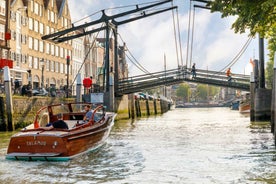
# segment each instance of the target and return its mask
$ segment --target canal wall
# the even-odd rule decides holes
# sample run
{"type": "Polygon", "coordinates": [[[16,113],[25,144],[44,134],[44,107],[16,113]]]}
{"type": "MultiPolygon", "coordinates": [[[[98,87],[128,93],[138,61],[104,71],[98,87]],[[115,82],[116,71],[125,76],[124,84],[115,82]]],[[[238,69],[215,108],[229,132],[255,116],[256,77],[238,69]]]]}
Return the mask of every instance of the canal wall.
{"type": "Polygon", "coordinates": [[[150,99],[135,99],[133,94],[129,94],[131,95],[123,95],[122,97],[116,98],[115,103],[116,101],[116,106],[115,104],[117,115],[118,113],[118,119],[127,119],[131,118],[133,119],[138,117],[149,116],[158,114],[162,114],[168,111],[171,107],[170,102],[160,99],[148,100],[150,99]]]}
{"type": "MultiPolygon", "coordinates": [[[[29,124],[31,124],[33,121],[37,111],[43,106],[60,103],[74,102],[75,100],[76,99],[66,98],[61,98],[41,97],[23,97],[18,96],[14,97],[13,98],[13,121],[15,129],[22,128],[29,124]]],[[[0,113],[0,130],[3,131],[7,130],[6,109],[5,99],[4,97],[0,97],[0,104],[1,108],[0,113]]]]}
{"type": "MultiPolygon", "coordinates": [[[[27,125],[32,123],[37,112],[41,107],[53,104],[64,103],[75,102],[75,98],[63,98],[41,97],[25,97],[17,96],[13,98],[13,121],[15,129],[22,128],[27,125]]],[[[135,100],[132,95],[123,95],[122,97],[116,98],[115,103],[116,111],[118,115],[116,119],[126,119],[139,117],[152,115],[164,113],[168,111],[170,107],[169,103],[163,100],[135,100]],[[133,104],[137,104],[131,108],[131,99],[133,99],[133,104]]],[[[5,98],[0,96],[0,131],[7,131],[7,123],[5,98]]]]}

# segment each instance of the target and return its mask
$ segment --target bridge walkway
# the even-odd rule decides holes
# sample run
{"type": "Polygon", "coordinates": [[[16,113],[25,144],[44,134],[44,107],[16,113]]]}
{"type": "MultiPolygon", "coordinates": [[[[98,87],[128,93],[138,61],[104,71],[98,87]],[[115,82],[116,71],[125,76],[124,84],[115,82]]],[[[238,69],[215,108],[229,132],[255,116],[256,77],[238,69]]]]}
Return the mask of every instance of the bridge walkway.
{"type": "Polygon", "coordinates": [[[168,86],[178,84],[185,82],[190,82],[194,83],[207,84],[216,86],[233,88],[238,89],[244,91],[250,91],[250,76],[241,74],[232,74],[232,81],[228,81],[228,79],[224,72],[220,72],[207,70],[197,69],[195,78],[192,78],[191,68],[178,67],[180,68],[147,74],[135,76],[119,80],[117,86],[117,90],[115,87],[115,92],[116,96],[120,96],[124,94],[129,94],[142,91],[146,89],[154,88],[163,85],[168,86]]]}

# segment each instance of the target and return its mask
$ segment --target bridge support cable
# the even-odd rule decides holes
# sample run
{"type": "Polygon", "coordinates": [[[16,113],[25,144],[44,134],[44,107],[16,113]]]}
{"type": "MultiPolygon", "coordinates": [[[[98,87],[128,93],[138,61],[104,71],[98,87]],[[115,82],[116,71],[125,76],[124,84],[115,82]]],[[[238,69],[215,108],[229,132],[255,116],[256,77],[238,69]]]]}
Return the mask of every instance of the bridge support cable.
{"type": "MultiPolygon", "coordinates": [[[[125,45],[127,52],[128,50],[129,55],[126,54],[126,56],[130,61],[131,62],[140,70],[146,74],[147,74],[151,73],[141,65],[133,55],[129,48],[126,46],[125,45]]],[[[118,33],[119,36],[122,42],[124,42],[124,41],[121,35],[118,33]]]]}
{"type": "Polygon", "coordinates": [[[179,42],[180,57],[181,65],[183,66],[184,65],[183,60],[182,43],[181,45],[182,42],[181,41],[180,27],[179,22],[180,22],[179,20],[179,16],[178,9],[176,9],[177,21],[178,36],[179,42]]]}
{"type": "MultiPolygon", "coordinates": [[[[186,67],[188,67],[189,55],[189,51],[190,45],[189,40],[190,42],[190,34],[191,20],[191,11],[192,3],[190,0],[189,7],[189,15],[188,26],[187,39],[186,54],[186,67]]],[[[191,67],[190,65],[189,67],[191,67]]]]}
{"type": "MultiPolygon", "coordinates": [[[[179,51],[178,47],[176,30],[175,20],[174,11],[172,10],[173,25],[174,33],[175,45],[177,60],[177,66],[180,66],[179,61],[179,56],[178,49],[179,51]]],[[[171,3],[173,7],[173,2],[171,2],[171,3]]],[[[179,33],[179,28],[178,31],[179,33]]],[[[183,66],[183,63],[182,64],[183,66]]]]}
{"type": "Polygon", "coordinates": [[[225,67],[220,70],[220,71],[224,71],[228,68],[233,66],[239,59],[246,50],[251,42],[252,41],[252,37],[249,37],[246,42],[241,49],[237,54],[232,60],[231,62],[230,60],[230,64],[229,62],[225,67]]]}
{"type": "Polygon", "coordinates": [[[192,65],[193,53],[193,43],[194,33],[194,29],[195,15],[195,7],[193,8],[193,12],[192,27],[192,33],[191,37],[190,52],[190,63],[189,67],[193,66],[192,65]]]}

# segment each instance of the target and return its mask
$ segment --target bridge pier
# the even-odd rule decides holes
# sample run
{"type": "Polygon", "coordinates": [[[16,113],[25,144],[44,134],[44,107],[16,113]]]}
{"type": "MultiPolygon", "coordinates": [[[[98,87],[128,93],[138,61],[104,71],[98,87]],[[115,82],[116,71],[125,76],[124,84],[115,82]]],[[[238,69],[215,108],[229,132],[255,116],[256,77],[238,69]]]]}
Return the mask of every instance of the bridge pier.
{"type": "Polygon", "coordinates": [[[260,83],[260,81],[263,81],[262,76],[259,75],[260,71],[259,67],[258,60],[254,60],[255,67],[254,68],[254,74],[251,74],[250,81],[250,100],[251,98],[250,107],[250,120],[253,121],[270,121],[271,117],[271,107],[272,91],[269,89],[265,89],[260,83]]]}
{"type": "Polygon", "coordinates": [[[258,88],[257,88],[255,92],[255,96],[254,100],[255,106],[254,111],[254,120],[257,121],[270,121],[271,115],[271,99],[272,94],[270,89],[258,88]]]}

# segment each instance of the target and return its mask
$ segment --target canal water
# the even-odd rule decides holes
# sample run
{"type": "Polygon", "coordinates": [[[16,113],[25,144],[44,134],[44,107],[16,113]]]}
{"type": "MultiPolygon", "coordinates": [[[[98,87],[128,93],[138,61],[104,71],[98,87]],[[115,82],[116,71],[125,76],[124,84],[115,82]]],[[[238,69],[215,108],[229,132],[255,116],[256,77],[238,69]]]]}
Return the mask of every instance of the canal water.
{"type": "Polygon", "coordinates": [[[98,150],[67,162],[34,162],[5,160],[6,149],[11,133],[1,133],[0,156],[0,183],[11,184],[18,183],[22,184],[26,183],[66,183],[87,184],[91,183],[130,184],[136,183],[141,184],[199,184],[206,184],[213,183],[217,184],[236,183],[276,183],[276,150],[274,145],[273,136],[270,132],[269,123],[259,123],[251,124],[248,116],[242,115],[237,111],[233,111],[228,108],[186,108],[182,109],[174,109],[162,115],[132,121],[116,122],[109,138],[106,143],[98,150]]]}

